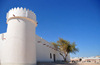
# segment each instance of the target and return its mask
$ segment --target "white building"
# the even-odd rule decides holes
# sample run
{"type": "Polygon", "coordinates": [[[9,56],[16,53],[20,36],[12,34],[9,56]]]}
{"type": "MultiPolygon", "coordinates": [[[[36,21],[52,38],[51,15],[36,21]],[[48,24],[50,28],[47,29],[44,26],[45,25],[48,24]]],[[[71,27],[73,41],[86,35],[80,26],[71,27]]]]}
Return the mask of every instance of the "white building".
{"type": "MultiPolygon", "coordinates": [[[[7,28],[7,32],[2,34],[0,34],[0,57],[1,65],[36,65],[36,62],[52,62],[60,60],[63,60],[62,56],[59,53],[59,52],[54,49],[53,45],[48,42],[35,34],[35,29],[37,25],[36,19],[36,15],[31,11],[21,8],[13,8],[15,9],[11,9],[7,14],[7,23],[8,27],[7,28]]],[[[70,57],[68,54],[67,60],[70,61],[70,57]]]]}

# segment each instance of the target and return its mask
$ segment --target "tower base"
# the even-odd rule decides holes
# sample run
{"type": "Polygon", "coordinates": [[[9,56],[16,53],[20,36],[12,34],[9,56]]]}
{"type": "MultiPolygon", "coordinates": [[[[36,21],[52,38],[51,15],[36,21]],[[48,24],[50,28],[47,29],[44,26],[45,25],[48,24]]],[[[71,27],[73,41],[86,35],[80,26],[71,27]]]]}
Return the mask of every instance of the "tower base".
{"type": "Polygon", "coordinates": [[[1,65],[37,65],[34,63],[35,64],[27,63],[1,63],[1,65]]]}

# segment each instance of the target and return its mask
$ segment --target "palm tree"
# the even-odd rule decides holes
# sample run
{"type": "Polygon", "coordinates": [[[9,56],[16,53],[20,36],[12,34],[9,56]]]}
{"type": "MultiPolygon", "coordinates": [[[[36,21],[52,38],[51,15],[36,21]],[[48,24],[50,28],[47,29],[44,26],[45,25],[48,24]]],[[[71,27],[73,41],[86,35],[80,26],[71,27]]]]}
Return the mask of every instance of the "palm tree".
{"type": "Polygon", "coordinates": [[[54,45],[55,49],[59,51],[60,55],[63,57],[64,61],[66,61],[66,57],[67,57],[69,53],[74,53],[74,54],[78,51],[78,47],[77,49],[76,46],[75,42],[71,43],[68,41],[61,38],[58,38],[60,39],[56,42],[58,43],[53,43],[55,42],[51,43],[54,45]]]}

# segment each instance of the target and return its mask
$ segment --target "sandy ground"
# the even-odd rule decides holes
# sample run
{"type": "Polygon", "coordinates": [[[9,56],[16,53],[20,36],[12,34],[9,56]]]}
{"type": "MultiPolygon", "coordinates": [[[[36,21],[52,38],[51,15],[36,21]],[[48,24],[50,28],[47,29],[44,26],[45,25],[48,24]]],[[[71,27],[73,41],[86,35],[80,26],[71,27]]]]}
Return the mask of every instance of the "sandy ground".
{"type": "Polygon", "coordinates": [[[99,64],[95,63],[78,63],[78,65],[100,65],[100,62],[99,64]]]}
{"type": "Polygon", "coordinates": [[[67,64],[63,63],[37,63],[37,65],[100,65],[100,64],[94,63],[65,63],[67,64]]]}

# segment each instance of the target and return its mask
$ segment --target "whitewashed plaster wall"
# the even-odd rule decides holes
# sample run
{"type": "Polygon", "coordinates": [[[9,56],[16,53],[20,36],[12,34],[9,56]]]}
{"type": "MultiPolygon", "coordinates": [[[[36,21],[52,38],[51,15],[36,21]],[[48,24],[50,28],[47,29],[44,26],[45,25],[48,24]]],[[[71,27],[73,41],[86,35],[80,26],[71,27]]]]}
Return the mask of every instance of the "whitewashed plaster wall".
{"type": "Polygon", "coordinates": [[[13,19],[9,21],[8,24],[9,24],[7,30],[6,44],[5,42],[2,46],[2,52],[1,63],[3,64],[10,63],[14,64],[12,63],[19,63],[17,64],[24,63],[28,63],[33,64],[33,62],[36,63],[36,59],[35,56],[36,58],[35,42],[34,44],[35,40],[35,26],[32,22],[23,20],[24,19],[17,19],[19,20],[15,19],[13,19]]]}
{"type": "Polygon", "coordinates": [[[6,41],[6,33],[2,33],[1,35],[0,33],[0,65],[1,65],[1,52],[2,46],[6,41]]]}
{"type": "MultiPolygon", "coordinates": [[[[53,56],[53,54],[56,54],[56,61],[60,60],[60,61],[64,59],[62,57],[59,53],[59,52],[52,49],[46,46],[47,45],[54,47],[52,46],[53,45],[47,42],[47,41],[40,37],[36,35],[35,34],[36,42],[35,40],[36,48],[36,56],[37,62],[53,62],[54,61],[53,56]],[[52,58],[50,58],[50,52],[52,54],[52,58]],[[40,43],[37,42],[40,41],[40,43]],[[45,44],[46,44],[46,45],[42,45],[45,44]]],[[[66,59],[69,61],[70,61],[70,55],[68,55],[66,59]]],[[[6,35],[4,33],[4,35],[6,39],[6,35]]],[[[1,40],[1,42],[2,42],[2,41],[1,40]]],[[[30,49],[30,48],[29,47],[29,49],[30,49]]]]}
{"type": "Polygon", "coordinates": [[[36,50],[35,46],[36,48],[35,43],[35,29],[36,25],[33,23],[36,23],[36,18],[34,13],[28,10],[21,8],[13,8],[15,9],[11,9],[7,14],[7,25],[8,23],[7,32],[6,42],[2,44],[1,59],[1,64],[4,65],[14,65],[12,64],[21,65],[36,65],[36,50]]]}
{"type": "Polygon", "coordinates": [[[1,63],[1,50],[2,38],[2,34],[0,34],[0,65],[1,63]]]}
{"type": "MultiPolygon", "coordinates": [[[[60,61],[64,59],[62,57],[57,50],[56,52],[55,50],[50,48],[46,46],[47,45],[54,47],[53,46],[53,45],[47,42],[47,41],[36,35],[36,52],[37,56],[36,57],[38,62],[53,62],[54,61],[53,54],[57,55],[56,56],[56,61],[58,61],[59,60],[60,61]],[[50,52],[52,55],[52,59],[50,59],[50,52]],[[37,42],[40,41],[40,43],[37,42]],[[46,45],[42,45],[45,44],[46,44],[46,45]]],[[[69,55],[68,54],[67,59],[69,62],[70,60],[69,55]]]]}
{"type": "Polygon", "coordinates": [[[45,44],[51,46],[53,46],[45,40],[40,37],[36,35],[35,36],[36,19],[36,15],[31,11],[21,8],[13,8],[15,9],[11,9],[7,14],[7,19],[8,19],[10,20],[6,20],[8,21],[7,24],[8,22],[7,32],[8,33],[4,34],[4,38],[7,38],[4,40],[2,40],[2,35],[0,35],[0,46],[2,47],[0,47],[2,51],[0,53],[1,56],[0,57],[2,65],[14,65],[12,64],[21,65],[27,65],[25,64],[29,65],[33,64],[36,65],[36,60],[42,62],[40,61],[44,62],[45,61],[50,62],[54,61],[53,58],[53,54],[57,55],[56,56],[56,60],[63,60],[63,59],[59,54],[58,52],[42,44],[45,44]],[[14,18],[14,16],[15,14],[15,17],[18,16],[23,17],[27,17],[25,18],[14,18]],[[52,59],[50,59],[50,52],[52,55],[52,59]],[[28,19],[26,21],[26,18],[30,18],[28,19]],[[40,43],[37,42],[40,41],[40,43]],[[8,18],[13,18],[11,19],[8,18]],[[31,19],[33,20],[30,20],[31,19]]]}

